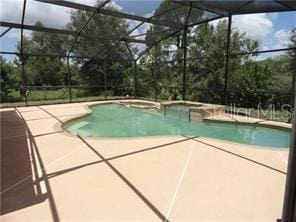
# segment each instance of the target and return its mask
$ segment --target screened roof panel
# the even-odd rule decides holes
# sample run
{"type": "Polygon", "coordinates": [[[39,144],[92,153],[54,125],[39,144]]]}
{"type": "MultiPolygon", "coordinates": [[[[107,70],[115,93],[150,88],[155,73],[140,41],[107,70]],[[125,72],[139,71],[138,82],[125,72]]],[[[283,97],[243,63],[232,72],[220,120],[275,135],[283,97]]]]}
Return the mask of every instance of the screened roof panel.
{"type": "Polygon", "coordinates": [[[179,29],[172,29],[167,27],[161,26],[155,26],[154,24],[153,29],[148,30],[145,37],[146,42],[148,46],[151,46],[158,42],[164,38],[173,34],[181,30],[179,29]]]}
{"type": "Polygon", "coordinates": [[[220,0],[216,0],[214,1],[206,1],[194,2],[193,5],[197,7],[205,7],[205,9],[213,9],[212,13],[213,12],[217,11],[214,9],[217,9],[226,12],[235,12],[246,5],[251,1],[249,0],[230,1],[220,0]]]}
{"type": "MultiPolygon", "coordinates": [[[[280,0],[241,0],[237,1],[231,0],[202,0],[200,1],[192,1],[193,6],[201,9],[206,10],[217,13],[222,15],[233,14],[255,13],[272,12],[288,11],[296,9],[294,1],[280,0]],[[285,6],[292,6],[290,8],[285,6]]],[[[189,4],[190,1],[182,0],[175,0],[178,2],[189,4]]]]}
{"type": "Polygon", "coordinates": [[[274,1],[268,0],[262,1],[262,0],[260,1],[255,1],[249,4],[248,4],[244,7],[239,10],[240,13],[247,13],[251,11],[254,12],[259,12],[263,10],[266,12],[274,12],[279,10],[280,11],[286,11],[287,9],[287,7],[281,4],[274,1]]]}
{"type": "Polygon", "coordinates": [[[144,41],[149,45],[154,44],[162,38],[171,34],[178,31],[178,29],[174,29],[166,27],[154,26],[154,27],[153,31],[152,29],[144,33],[139,33],[133,32],[132,35],[129,36],[129,39],[144,41]]]}
{"type": "Polygon", "coordinates": [[[115,50],[115,48],[113,47],[106,52],[108,53],[105,53],[104,58],[106,58],[112,60],[123,60],[132,61],[134,57],[130,57],[134,55],[132,46],[128,44],[129,46],[129,48],[127,48],[126,44],[123,42],[115,42],[117,49],[121,49],[119,50],[115,50]],[[129,51],[130,50],[132,51],[129,51]]]}
{"type": "MultiPolygon", "coordinates": [[[[85,27],[81,33],[82,36],[87,37],[100,39],[113,40],[118,40],[122,37],[128,34],[128,30],[129,26],[128,22],[126,20],[109,16],[99,14],[95,14],[93,17],[85,27]]],[[[89,17],[86,17],[84,21],[80,21],[81,24],[84,24],[85,22],[89,17]]],[[[78,25],[79,28],[82,25],[78,25]]]]}
{"type": "Polygon", "coordinates": [[[136,29],[131,32],[130,31],[129,37],[134,38],[132,37],[144,36],[146,35],[147,29],[148,31],[151,26],[151,24],[149,23],[144,23],[136,29]]]}
{"type": "Polygon", "coordinates": [[[17,23],[21,23],[22,15],[23,0],[1,0],[0,16],[0,20],[3,21],[17,23]]]}
{"type": "Polygon", "coordinates": [[[181,28],[185,23],[190,9],[187,5],[183,5],[170,1],[160,8],[155,11],[152,18],[151,17],[152,22],[156,22],[159,25],[163,25],[172,27],[177,28],[181,28]]]}
{"type": "Polygon", "coordinates": [[[121,42],[115,39],[101,38],[97,38],[97,36],[96,35],[92,35],[88,33],[88,35],[83,35],[79,37],[77,42],[73,48],[72,52],[76,55],[84,57],[99,58],[105,58],[108,53],[116,46],[121,42]],[[101,52],[98,55],[97,52],[101,52]]]}
{"type": "Polygon", "coordinates": [[[217,14],[211,12],[199,10],[199,9],[192,7],[192,8],[189,19],[187,24],[190,25],[197,24],[206,21],[211,20],[216,18],[220,18],[221,16],[217,14]]]}
{"type": "Polygon", "coordinates": [[[131,36],[130,39],[139,40],[143,40],[144,42],[146,38],[146,34],[143,35],[131,36]]]}
{"type": "Polygon", "coordinates": [[[139,26],[141,26],[139,25],[143,23],[142,22],[129,19],[125,19],[126,22],[128,26],[128,30],[131,31],[135,28],[139,26]]]}
{"type": "MultiPolygon", "coordinates": [[[[25,17],[24,26],[21,26],[23,0],[1,0],[1,9],[0,18],[2,27],[11,27],[14,29],[34,30],[38,33],[42,32],[50,37],[57,35],[67,36],[65,42],[68,48],[72,46],[79,33],[81,35],[76,46],[81,42],[85,48],[81,47],[79,53],[88,56],[88,51],[97,44],[102,48],[102,54],[106,53],[117,45],[122,45],[121,40],[124,40],[130,43],[135,40],[134,46],[145,47],[145,40],[149,47],[169,36],[183,29],[185,25],[192,25],[229,15],[229,13],[238,14],[272,12],[279,12],[296,10],[296,1],[282,0],[241,0],[237,1],[231,0],[202,0],[198,1],[178,0],[165,1],[155,0],[112,0],[108,1],[100,0],[55,0],[51,1],[45,0],[27,0],[26,12],[25,17]],[[82,14],[81,19],[78,19],[71,27],[68,25],[71,20],[71,13],[82,14]],[[44,26],[34,26],[39,20],[44,26]],[[94,15],[87,25],[85,24],[93,13],[94,15]],[[97,9],[103,5],[103,8],[97,9]],[[190,11],[190,5],[193,7],[190,11]],[[137,26],[143,22],[143,25],[137,26]],[[158,6],[163,3],[162,7],[158,6]],[[115,24],[120,23],[120,26],[115,24]]],[[[49,48],[50,53],[54,53],[57,51],[49,48]]],[[[35,49],[28,48],[27,50],[34,51],[35,49]]],[[[3,44],[4,39],[0,39],[3,44]]]]}
{"type": "Polygon", "coordinates": [[[62,29],[66,29],[66,25],[70,22],[71,12],[75,12],[78,10],[73,9],[69,9],[69,8],[56,5],[49,4],[45,4],[45,3],[32,0],[27,0],[27,1],[24,24],[29,25],[34,25],[38,23],[40,23],[45,27],[62,29]]]}
{"type": "Polygon", "coordinates": [[[137,48],[137,51],[134,52],[133,55],[135,59],[138,59],[140,54],[144,52],[147,48],[147,45],[143,44],[132,44],[132,46],[137,48]]]}
{"type": "MultiPolygon", "coordinates": [[[[17,52],[17,43],[20,42],[21,36],[21,30],[19,29],[12,29],[6,33],[3,37],[1,37],[0,51],[13,52],[17,52]]],[[[4,27],[0,27],[0,32],[1,34],[9,28],[4,27]]]]}
{"type": "Polygon", "coordinates": [[[49,33],[41,31],[36,31],[36,30],[32,32],[30,32],[24,36],[23,51],[26,55],[26,53],[31,54],[43,54],[56,55],[60,55],[65,56],[71,45],[71,36],[67,35],[60,34],[54,33],[49,33]]]}
{"type": "Polygon", "coordinates": [[[98,0],[86,0],[80,1],[82,0],[67,0],[70,2],[81,4],[88,6],[97,7],[98,5],[98,0]]]}
{"type": "Polygon", "coordinates": [[[283,4],[281,5],[286,5],[284,6],[291,8],[289,9],[293,9],[296,10],[296,1],[290,0],[279,0],[276,2],[283,4]]]}
{"type": "MultiPolygon", "coordinates": [[[[146,26],[141,22],[128,19],[115,18],[111,16],[102,15],[100,14],[96,14],[83,29],[80,35],[84,37],[92,36],[98,39],[116,41],[126,40],[128,42],[132,42],[133,38],[129,38],[129,34],[134,33],[138,33],[142,30],[144,30],[146,26]],[[118,24],[115,20],[121,21],[119,22],[120,26],[116,25],[118,24]],[[106,22],[103,21],[108,21],[108,25],[106,22]],[[99,35],[97,34],[100,33],[99,35]]],[[[134,39],[138,44],[141,40],[142,42],[145,40],[138,39],[134,39]]]]}
{"type": "Polygon", "coordinates": [[[180,6],[177,4],[174,4],[169,7],[169,8],[165,9],[169,12],[160,13],[153,18],[153,20],[157,21],[163,24],[168,24],[175,27],[181,27],[185,25],[187,17],[188,17],[190,9],[188,6],[180,6]],[[169,11],[170,8],[176,8],[176,9],[169,11]],[[178,6],[178,8],[175,7],[178,6]]]}
{"type": "Polygon", "coordinates": [[[151,17],[156,9],[158,8],[161,3],[161,0],[115,0],[111,0],[109,4],[107,5],[111,5],[116,8],[125,13],[140,16],[147,18],[151,17]]]}

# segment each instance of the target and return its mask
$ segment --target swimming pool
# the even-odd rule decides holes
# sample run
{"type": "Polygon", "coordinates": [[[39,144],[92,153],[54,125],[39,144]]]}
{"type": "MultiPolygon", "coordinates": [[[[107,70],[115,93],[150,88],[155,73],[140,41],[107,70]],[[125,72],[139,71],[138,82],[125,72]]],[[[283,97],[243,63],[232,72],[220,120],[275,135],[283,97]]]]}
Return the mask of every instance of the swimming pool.
{"type": "Polygon", "coordinates": [[[197,136],[214,138],[223,140],[252,145],[285,148],[289,146],[290,136],[290,132],[287,130],[283,130],[254,125],[246,125],[222,123],[202,121],[200,122],[192,122],[184,121],[181,119],[165,116],[160,112],[136,108],[118,104],[104,104],[104,105],[91,106],[92,113],[89,115],[69,122],[64,125],[65,129],[72,134],[86,137],[113,138],[136,137],[146,136],[175,135],[197,136]]]}

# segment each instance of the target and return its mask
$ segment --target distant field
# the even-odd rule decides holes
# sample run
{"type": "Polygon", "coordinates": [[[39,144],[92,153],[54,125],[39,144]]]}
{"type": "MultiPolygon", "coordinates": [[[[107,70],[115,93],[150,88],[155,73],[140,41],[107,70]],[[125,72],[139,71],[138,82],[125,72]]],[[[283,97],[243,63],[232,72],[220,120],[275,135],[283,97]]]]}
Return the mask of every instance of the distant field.
{"type": "MultiPolygon", "coordinates": [[[[60,88],[62,89],[50,90],[30,90],[30,94],[28,98],[28,105],[56,104],[57,103],[69,103],[69,93],[68,88],[60,88]]],[[[72,101],[75,102],[91,101],[98,100],[102,100],[106,99],[104,93],[101,93],[101,95],[94,95],[90,94],[88,90],[82,89],[72,88],[72,101]]],[[[19,91],[11,90],[6,101],[1,103],[0,108],[19,106],[24,106],[24,100],[20,97],[19,91]]],[[[277,111],[279,110],[273,112],[272,117],[273,119],[278,121],[287,122],[289,118],[289,114],[287,112],[277,111]]],[[[264,116],[262,112],[258,113],[256,109],[250,109],[248,113],[251,117],[263,119],[271,119],[271,113],[267,112],[264,116]]],[[[108,93],[107,99],[110,100],[119,99],[123,99],[123,96],[113,96],[108,93]]],[[[140,98],[138,99],[151,100],[155,99],[149,98],[140,98]]]]}
{"type": "MultiPolygon", "coordinates": [[[[68,90],[66,89],[59,89],[57,90],[38,90],[30,91],[30,95],[28,96],[28,100],[31,101],[44,100],[63,99],[65,99],[69,97],[68,90]]],[[[13,90],[11,90],[7,97],[6,102],[21,102],[23,101],[19,93],[19,91],[13,90]]]]}
{"type": "MultiPolygon", "coordinates": [[[[69,99],[69,89],[67,88],[61,88],[57,89],[29,89],[30,93],[28,97],[28,101],[35,101],[52,100],[69,99]]],[[[72,88],[72,97],[73,99],[77,98],[94,97],[103,97],[105,96],[104,92],[98,93],[92,93],[85,89],[81,88],[72,88]]],[[[7,98],[3,102],[7,103],[14,102],[21,102],[23,101],[18,90],[13,89],[11,90],[10,90],[7,98]]],[[[107,92],[107,96],[111,96],[111,93],[107,92]]]]}
{"type": "MultiPolygon", "coordinates": [[[[59,103],[65,103],[69,102],[69,92],[68,88],[60,88],[62,89],[50,90],[30,90],[30,93],[28,97],[28,105],[52,104],[59,103]]],[[[72,88],[72,101],[75,102],[85,101],[102,100],[106,98],[104,93],[100,93],[100,95],[95,95],[84,89],[72,88]]],[[[24,101],[17,90],[10,90],[9,94],[5,101],[1,101],[0,107],[5,108],[3,107],[24,106],[24,101]]],[[[107,99],[117,99],[124,98],[121,96],[112,96],[107,91],[107,99]]]]}
{"type": "MultiPolygon", "coordinates": [[[[65,99],[69,98],[69,92],[67,88],[60,88],[62,89],[50,90],[30,90],[30,93],[28,97],[28,101],[33,101],[50,100],[65,99]]],[[[19,93],[19,91],[15,90],[11,90],[7,97],[6,102],[22,102],[22,99],[19,93]]],[[[72,91],[72,98],[77,98],[85,96],[87,96],[88,92],[86,90],[73,88],[72,91]]]]}

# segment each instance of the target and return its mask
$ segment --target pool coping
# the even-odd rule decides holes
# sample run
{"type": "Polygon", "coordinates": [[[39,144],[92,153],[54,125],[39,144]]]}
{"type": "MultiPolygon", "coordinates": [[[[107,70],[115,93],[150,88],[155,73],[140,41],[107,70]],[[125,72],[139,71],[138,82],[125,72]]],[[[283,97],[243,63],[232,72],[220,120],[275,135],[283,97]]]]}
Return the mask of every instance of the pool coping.
{"type": "MultiPolygon", "coordinates": [[[[253,126],[253,125],[265,127],[275,129],[287,131],[290,131],[292,128],[292,126],[276,125],[275,125],[273,121],[273,124],[265,123],[260,121],[256,122],[250,122],[235,120],[224,120],[214,119],[204,118],[203,121],[208,122],[224,123],[227,124],[244,125],[248,125],[253,126]]],[[[263,119],[262,121],[264,121],[263,119]]]]}
{"type": "MultiPolygon", "coordinates": [[[[121,104],[121,100],[116,101],[101,101],[93,102],[90,104],[83,104],[82,108],[86,109],[84,114],[78,114],[77,116],[73,116],[65,119],[62,123],[58,121],[53,127],[55,131],[67,136],[75,138],[77,136],[64,129],[65,125],[84,117],[91,115],[92,112],[91,107],[99,105],[114,104],[118,104],[125,105],[121,104]]],[[[287,131],[293,127],[276,126],[278,125],[265,123],[261,123],[262,120],[258,119],[258,122],[250,122],[235,120],[226,120],[214,119],[204,118],[200,121],[211,122],[242,125],[252,125],[265,127],[287,131]]],[[[237,143],[237,142],[208,137],[192,136],[189,137],[196,138],[210,140],[236,145],[242,145],[247,146],[254,149],[263,149],[277,151],[286,151],[290,148],[286,147],[274,147],[260,146],[241,143],[237,143]]],[[[83,137],[92,140],[128,140],[135,139],[133,140],[142,139],[165,138],[172,137],[181,137],[183,138],[188,136],[184,135],[157,135],[155,136],[150,136],[128,137],[93,137],[85,136],[83,137]]],[[[131,101],[140,101],[145,103],[145,100],[128,100],[131,101]]],[[[151,101],[146,102],[151,104],[151,101]]],[[[154,108],[161,109],[156,107],[154,108]]],[[[126,100],[123,102],[127,102],[126,100]]],[[[157,102],[152,102],[155,103],[157,102]]]]}

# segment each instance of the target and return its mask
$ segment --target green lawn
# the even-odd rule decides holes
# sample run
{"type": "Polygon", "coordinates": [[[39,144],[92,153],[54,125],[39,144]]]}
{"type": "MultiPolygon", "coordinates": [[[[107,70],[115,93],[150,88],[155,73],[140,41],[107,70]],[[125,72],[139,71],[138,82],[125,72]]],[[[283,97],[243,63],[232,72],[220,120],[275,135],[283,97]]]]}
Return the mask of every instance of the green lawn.
{"type": "MultiPolygon", "coordinates": [[[[69,92],[68,88],[61,88],[56,90],[30,90],[30,93],[28,97],[28,105],[54,104],[57,103],[65,103],[69,102],[69,92]]],[[[95,95],[84,89],[72,88],[72,101],[75,102],[89,101],[98,100],[102,100],[106,99],[104,92],[99,95],[95,95]]],[[[24,101],[17,90],[10,90],[9,94],[5,101],[1,101],[0,108],[9,107],[20,106],[24,106],[24,101]]],[[[107,99],[122,99],[122,96],[113,96],[109,94],[112,94],[107,92],[107,99]]]]}
{"type": "MultiPolygon", "coordinates": [[[[69,92],[68,88],[61,88],[56,90],[30,90],[30,94],[28,97],[28,105],[56,104],[57,103],[65,103],[69,102],[69,92]]],[[[269,111],[265,113],[259,112],[255,109],[246,109],[244,112],[248,114],[251,117],[263,119],[271,119],[284,122],[287,122],[289,118],[289,113],[277,110],[273,112],[269,111]]],[[[104,92],[99,95],[95,95],[91,94],[88,90],[76,88],[72,88],[72,102],[80,102],[87,101],[102,100],[106,99],[104,92]]],[[[0,107],[3,108],[5,107],[24,106],[24,102],[19,93],[19,91],[15,90],[11,90],[8,95],[7,101],[1,103],[0,107]]],[[[107,93],[107,99],[109,100],[120,99],[124,98],[121,96],[112,96],[111,93],[107,93]]],[[[142,98],[140,99],[153,100],[152,98],[142,98]]]]}
{"type": "MultiPolygon", "coordinates": [[[[31,90],[30,88],[30,93],[28,97],[28,101],[33,101],[54,100],[62,100],[69,99],[69,92],[68,88],[59,88],[61,89],[51,90],[31,90]]],[[[104,93],[101,93],[101,95],[96,95],[84,89],[72,88],[72,99],[90,97],[104,97],[104,93]]],[[[8,96],[4,102],[6,103],[17,102],[22,102],[23,100],[17,90],[10,90],[8,96]]]]}
{"type": "MultiPolygon", "coordinates": [[[[48,100],[59,99],[64,99],[68,98],[68,90],[66,89],[60,89],[56,90],[38,90],[30,91],[30,95],[28,97],[28,101],[48,100]]],[[[21,95],[20,97],[19,91],[13,90],[11,90],[6,101],[9,102],[21,102],[22,100],[21,95]]]]}

